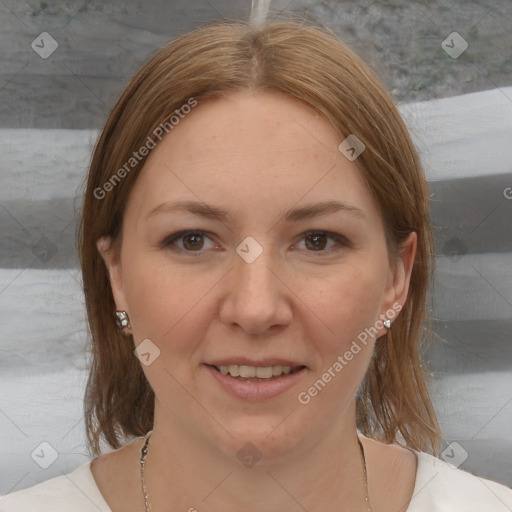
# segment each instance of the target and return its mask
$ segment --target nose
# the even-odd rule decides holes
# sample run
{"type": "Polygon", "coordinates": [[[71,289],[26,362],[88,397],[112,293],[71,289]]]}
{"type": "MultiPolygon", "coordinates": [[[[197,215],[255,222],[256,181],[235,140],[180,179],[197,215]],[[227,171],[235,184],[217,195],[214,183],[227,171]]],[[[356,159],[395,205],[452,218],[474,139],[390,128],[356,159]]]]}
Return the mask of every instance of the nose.
{"type": "Polygon", "coordinates": [[[288,325],[292,318],[292,300],[293,294],[286,285],[286,277],[283,270],[272,257],[272,250],[264,250],[254,261],[249,262],[235,253],[234,268],[230,273],[226,285],[226,294],[222,303],[220,314],[221,321],[232,328],[237,327],[252,335],[260,334],[288,325]]]}

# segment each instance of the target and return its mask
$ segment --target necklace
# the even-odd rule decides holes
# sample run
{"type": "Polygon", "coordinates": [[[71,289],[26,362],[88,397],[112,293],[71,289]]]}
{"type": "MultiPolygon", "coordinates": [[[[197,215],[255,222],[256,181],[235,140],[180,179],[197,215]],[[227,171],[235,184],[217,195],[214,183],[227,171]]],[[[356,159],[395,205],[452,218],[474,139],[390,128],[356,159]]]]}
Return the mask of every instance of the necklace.
{"type": "MultiPolygon", "coordinates": [[[[145,511],[150,512],[151,506],[145,480],[145,468],[146,458],[148,450],[150,437],[152,431],[149,431],[144,437],[145,441],[141,451],[140,463],[142,492],[144,497],[145,511]]],[[[366,461],[363,447],[358,437],[358,442],[360,449],[362,458],[364,479],[364,486],[365,500],[367,507],[367,512],[372,512],[372,511],[369,499],[368,485],[366,461]]]]}

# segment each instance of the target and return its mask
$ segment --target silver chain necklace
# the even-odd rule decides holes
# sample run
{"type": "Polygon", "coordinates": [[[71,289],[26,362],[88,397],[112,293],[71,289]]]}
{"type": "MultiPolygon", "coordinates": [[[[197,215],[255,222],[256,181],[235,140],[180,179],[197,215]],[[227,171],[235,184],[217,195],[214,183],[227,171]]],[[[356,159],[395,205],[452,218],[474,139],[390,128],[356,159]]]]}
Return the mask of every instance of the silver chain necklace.
{"type": "MultiPolygon", "coordinates": [[[[149,443],[150,436],[152,432],[151,430],[144,436],[145,442],[141,450],[140,464],[142,492],[144,497],[145,511],[147,512],[151,512],[151,506],[145,480],[145,466],[149,443]]],[[[360,449],[363,463],[364,483],[365,500],[367,507],[367,512],[372,512],[369,498],[368,485],[366,461],[363,447],[358,437],[358,442],[360,449]]]]}

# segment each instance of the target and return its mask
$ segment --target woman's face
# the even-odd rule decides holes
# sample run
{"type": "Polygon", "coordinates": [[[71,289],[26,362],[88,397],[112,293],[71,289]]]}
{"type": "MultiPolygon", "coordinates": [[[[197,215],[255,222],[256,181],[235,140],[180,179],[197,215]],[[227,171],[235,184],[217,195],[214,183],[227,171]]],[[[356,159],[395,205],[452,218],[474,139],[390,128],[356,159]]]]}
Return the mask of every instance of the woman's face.
{"type": "Polygon", "coordinates": [[[296,453],[345,428],[355,428],[354,396],[363,378],[376,341],[369,333],[384,334],[383,315],[393,316],[405,299],[416,240],[412,234],[398,264],[389,264],[382,219],[355,161],[348,160],[337,147],[342,141],[327,120],[303,104],[283,94],[239,92],[223,99],[200,102],[151,152],[130,195],[124,217],[120,260],[103,251],[109,269],[117,310],[127,310],[136,346],[141,345],[143,368],[156,395],[156,417],[161,422],[233,457],[249,441],[268,457],[296,453]],[[257,370],[262,379],[255,382],[221,374],[214,366],[288,366],[304,368],[299,372],[267,380],[269,369],[257,370]]]}

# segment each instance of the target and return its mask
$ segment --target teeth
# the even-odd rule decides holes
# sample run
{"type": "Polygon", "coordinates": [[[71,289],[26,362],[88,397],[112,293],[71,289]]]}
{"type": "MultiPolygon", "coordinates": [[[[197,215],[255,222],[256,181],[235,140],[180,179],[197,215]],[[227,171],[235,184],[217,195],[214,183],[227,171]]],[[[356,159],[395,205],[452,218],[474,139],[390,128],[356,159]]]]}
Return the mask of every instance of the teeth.
{"type": "Polygon", "coordinates": [[[232,377],[253,378],[267,379],[284,374],[289,374],[291,371],[291,366],[284,366],[278,365],[272,366],[260,367],[241,365],[231,365],[227,366],[220,366],[219,368],[220,372],[224,375],[230,374],[232,377]]]}
{"type": "MultiPolygon", "coordinates": [[[[227,372],[229,372],[231,376],[235,377],[240,375],[239,368],[237,365],[230,365],[229,367],[225,367],[223,368],[227,368],[227,372]]],[[[221,368],[222,370],[222,365],[221,368]]]]}
{"type": "Polygon", "coordinates": [[[251,378],[256,377],[256,367],[246,366],[243,365],[239,366],[239,376],[245,378],[251,378]]]}
{"type": "Polygon", "coordinates": [[[281,365],[277,365],[272,367],[272,374],[275,376],[281,375],[283,367],[281,365]]]}
{"type": "Polygon", "coordinates": [[[255,376],[258,378],[263,378],[267,379],[272,377],[273,375],[273,368],[271,367],[257,367],[255,371],[255,376]]]}

